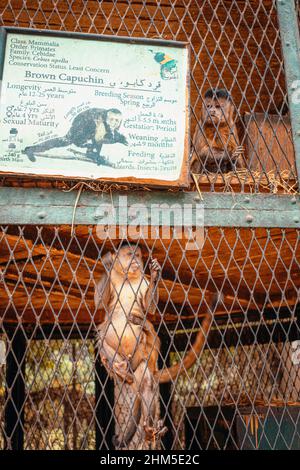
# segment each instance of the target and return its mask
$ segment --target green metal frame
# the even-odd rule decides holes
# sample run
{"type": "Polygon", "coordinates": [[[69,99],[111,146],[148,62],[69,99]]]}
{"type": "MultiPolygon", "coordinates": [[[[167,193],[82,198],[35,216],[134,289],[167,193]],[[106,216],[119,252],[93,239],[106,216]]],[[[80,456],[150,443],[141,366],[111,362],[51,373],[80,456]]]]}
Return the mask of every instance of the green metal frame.
{"type": "MultiPolygon", "coordinates": [[[[191,192],[148,191],[144,192],[133,191],[123,192],[113,192],[112,194],[85,192],[81,194],[78,204],[76,205],[77,191],[65,192],[54,189],[31,189],[3,187],[0,191],[0,225],[15,224],[54,225],[75,223],[85,225],[104,224],[104,219],[99,210],[99,205],[104,204],[114,208],[111,212],[110,222],[116,225],[124,225],[124,218],[119,218],[124,207],[122,197],[128,196],[128,205],[137,204],[143,204],[148,210],[143,214],[139,214],[139,225],[157,225],[149,216],[154,205],[167,204],[167,210],[175,204],[182,208],[185,204],[192,205],[192,210],[185,219],[185,223],[189,225],[204,222],[205,226],[244,227],[268,227],[295,228],[300,227],[300,199],[298,195],[253,194],[203,193],[202,198],[197,193],[191,192]],[[204,221],[201,214],[204,207],[204,221]]],[[[300,175],[300,103],[293,99],[298,85],[300,89],[300,45],[299,30],[295,4],[295,0],[277,0],[277,7],[285,69],[298,176],[300,175]]],[[[0,34],[0,53],[3,57],[3,39],[0,34]]],[[[134,222],[135,217],[128,215],[127,220],[128,224],[134,222]]],[[[160,214],[159,223],[168,224],[160,214]]],[[[170,225],[176,225],[176,213],[170,225]]]]}
{"type": "Polygon", "coordinates": [[[12,224],[55,225],[72,223],[86,225],[107,224],[104,213],[108,212],[110,217],[109,224],[120,225],[137,223],[141,225],[157,225],[157,219],[160,225],[181,225],[181,209],[185,207],[192,210],[186,210],[184,220],[186,225],[221,226],[228,227],[270,227],[295,228],[300,227],[300,201],[299,197],[284,195],[279,196],[266,194],[257,194],[253,195],[245,194],[203,193],[202,198],[196,192],[132,191],[105,193],[83,192],[76,204],[77,191],[65,192],[55,189],[48,189],[0,188],[0,221],[1,225],[12,224]],[[168,220],[170,209],[174,211],[174,219],[168,220]],[[150,214],[155,214],[155,221],[150,214]],[[74,209],[76,206],[75,215],[73,220],[74,209]],[[139,211],[140,207],[147,209],[139,211]],[[130,211],[126,212],[128,206],[130,211]]]}
{"type": "Polygon", "coordinates": [[[300,99],[295,100],[295,96],[296,92],[300,97],[300,47],[299,26],[297,17],[296,4],[295,0],[277,0],[277,7],[281,38],[281,42],[283,53],[285,69],[285,73],[289,104],[293,137],[295,152],[296,164],[299,182],[300,168],[300,99]]]}

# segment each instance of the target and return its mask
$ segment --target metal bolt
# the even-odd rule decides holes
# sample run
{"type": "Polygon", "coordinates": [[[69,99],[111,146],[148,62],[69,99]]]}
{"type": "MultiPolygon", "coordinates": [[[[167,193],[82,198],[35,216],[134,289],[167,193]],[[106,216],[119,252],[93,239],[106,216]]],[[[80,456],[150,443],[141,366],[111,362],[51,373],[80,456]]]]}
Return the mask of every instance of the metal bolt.
{"type": "Polygon", "coordinates": [[[245,197],[245,201],[246,203],[250,203],[250,198],[249,197],[245,197]]]}
{"type": "Polygon", "coordinates": [[[246,219],[247,222],[250,223],[253,221],[253,216],[251,214],[247,214],[246,219]]]}
{"type": "Polygon", "coordinates": [[[195,196],[194,199],[195,202],[200,202],[201,200],[200,196],[195,196]]]}
{"type": "Polygon", "coordinates": [[[297,201],[295,196],[291,198],[291,202],[292,204],[296,204],[297,201]]]}
{"type": "Polygon", "coordinates": [[[286,42],[286,46],[290,46],[290,42],[286,42]]]}
{"type": "Polygon", "coordinates": [[[45,196],[46,195],[42,192],[39,193],[40,198],[44,198],[45,196]]]}
{"type": "Polygon", "coordinates": [[[43,219],[46,217],[46,212],[39,212],[38,214],[38,218],[43,219]]]}
{"type": "Polygon", "coordinates": [[[297,136],[300,136],[300,130],[299,130],[296,132],[297,136]]]}
{"type": "Polygon", "coordinates": [[[105,214],[95,214],[94,217],[95,220],[101,219],[105,217],[105,214]]]}
{"type": "Polygon", "coordinates": [[[293,219],[295,223],[299,223],[299,217],[295,216],[297,217],[293,217],[295,218],[293,219]]]}

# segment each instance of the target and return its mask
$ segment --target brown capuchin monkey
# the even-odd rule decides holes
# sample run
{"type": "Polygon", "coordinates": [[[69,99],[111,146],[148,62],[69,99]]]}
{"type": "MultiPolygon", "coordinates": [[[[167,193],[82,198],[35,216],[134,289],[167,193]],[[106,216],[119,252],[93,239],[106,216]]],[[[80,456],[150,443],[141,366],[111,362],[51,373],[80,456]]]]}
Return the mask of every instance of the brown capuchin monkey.
{"type": "MultiPolygon", "coordinates": [[[[159,298],[158,285],[161,269],[156,259],[151,260],[150,271],[150,282],[145,275],[141,248],[137,245],[122,241],[116,254],[109,252],[101,259],[106,270],[95,288],[95,306],[105,310],[105,321],[97,327],[97,344],[101,359],[110,376],[116,380],[130,384],[134,393],[135,398],[132,413],[125,435],[121,440],[114,436],[114,444],[116,448],[123,448],[129,444],[135,433],[140,420],[143,425],[145,440],[149,442],[162,436],[167,430],[161,420],[155,423],[156,400],[155,395],[159,383],[169,382],[194,364],[202,349],[212,320],[213,304],[205,316],[194,344],[180,363],[172,367],[159,370],[157,364],[160,347],[160,341],[152,323],[147,319],[147,315],[154,316],[159,298]]],[[[214,298],[214,307],[216,302],[214,298]]]]}
{"type": "Polygon", "coordinates": [[[191,164],[191,171],[194,173],[201,173],[207,171],[218,173],[225,173],[244,167],[243,155],[243,147],[239,145],[239,140],[237,130],[234,121],[234,107],[229,93],[224,89],[210,89],[205,92],[201,113],[201,118],[194,134],[193,142],[194,148],[191,164]]]}

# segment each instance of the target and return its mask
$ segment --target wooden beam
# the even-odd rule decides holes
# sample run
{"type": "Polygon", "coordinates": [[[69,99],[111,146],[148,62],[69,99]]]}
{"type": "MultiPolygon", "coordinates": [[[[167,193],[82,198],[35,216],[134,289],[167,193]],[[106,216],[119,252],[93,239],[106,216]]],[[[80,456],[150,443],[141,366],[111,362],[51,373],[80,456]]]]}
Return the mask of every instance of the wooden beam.
{"type": "MultiPolygon", "coordinates": [[[[75,211],[74,224],[79,225],[96,225],[100,226],[111,225],[122,226],[126,225],[153,226],[180,226],[184,220],[184,226],[211,226],[234,227],[271,227],[294,228],[300,227],[300,197],[292,195],[212,193],[203,193],[201,198],[196,192],[134,191],[122,191],[124,192],[105,193],[83,192],[75,211]]],[[[77,191],[65,192],[56,189],[20,188],[2,187],[0,191],[0,225],[68,225],[72,224],[77,191]]]]}

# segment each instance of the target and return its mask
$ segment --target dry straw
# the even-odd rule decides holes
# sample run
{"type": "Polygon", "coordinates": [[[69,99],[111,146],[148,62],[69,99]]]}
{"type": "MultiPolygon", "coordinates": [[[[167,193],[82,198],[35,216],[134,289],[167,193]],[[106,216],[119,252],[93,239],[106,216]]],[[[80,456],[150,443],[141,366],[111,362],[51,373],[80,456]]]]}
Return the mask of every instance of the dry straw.
{"type": "Polygon", "coordinates": [[[193,176],[197,189],[201,184],[214,183],[215,189],[222,188],[225,193],[225,191],[234,192],[238,192],[233,190],[233,186],[241,185],[248,188],[251,193],[255,189],[259,189],[265,192],[269,192],[275,194],[279,193],[295,195],[299,194],[297,181],[291,178],[290,172],[286,170],[279,172],[272,171],[264,172],[257,170],[252,170],[251,172],[247,169],[241,169],[221,175],[215,173],[193,174],[193,176]]]}

